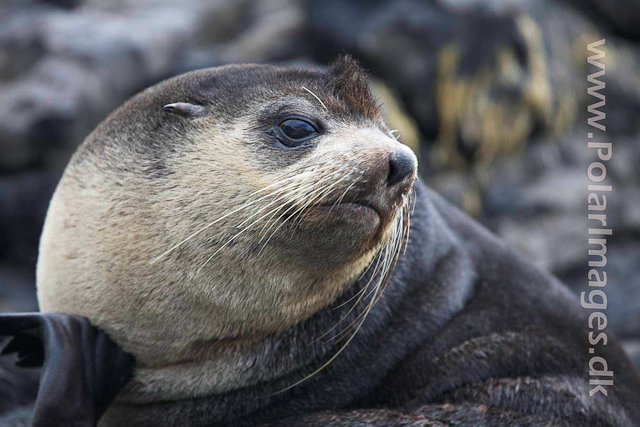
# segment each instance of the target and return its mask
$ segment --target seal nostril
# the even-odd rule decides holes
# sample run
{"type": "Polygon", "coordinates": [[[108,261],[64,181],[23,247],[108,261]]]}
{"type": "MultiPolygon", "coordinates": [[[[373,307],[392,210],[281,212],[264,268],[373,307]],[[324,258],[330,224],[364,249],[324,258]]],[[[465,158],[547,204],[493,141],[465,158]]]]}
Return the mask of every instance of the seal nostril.
{"type": "Polygon", "coordinates": [[[402,151],[395,151],[389,155],[389,169],[387,181],[387,186],[392,186],[400,182],[405,178],[413,173],[416,167],[414,157],[409,153],[402,151]]]}

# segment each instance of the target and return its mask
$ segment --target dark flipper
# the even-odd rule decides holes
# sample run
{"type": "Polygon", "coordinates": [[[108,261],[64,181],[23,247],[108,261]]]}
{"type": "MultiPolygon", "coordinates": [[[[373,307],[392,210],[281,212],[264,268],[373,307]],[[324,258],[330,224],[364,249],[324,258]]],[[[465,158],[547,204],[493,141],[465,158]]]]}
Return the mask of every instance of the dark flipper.
{"type": "MultiPolygon", "coordinates": [[[[126,353],[103,332],[91,325],[87,319],[79,316],[49,313],[0,315],[0,337],[12,337],[1,354],[17,353],[18,357],[17,366],[28,367],[42,366],[40,382],[34,407],[32,420],[33,426],[70,425],[94,426],[120,390],[131,376],[134,362],[133,357],[126,353]]],[[[0,395],[11,395],[16,390],[0,390],[0,395]]]]}

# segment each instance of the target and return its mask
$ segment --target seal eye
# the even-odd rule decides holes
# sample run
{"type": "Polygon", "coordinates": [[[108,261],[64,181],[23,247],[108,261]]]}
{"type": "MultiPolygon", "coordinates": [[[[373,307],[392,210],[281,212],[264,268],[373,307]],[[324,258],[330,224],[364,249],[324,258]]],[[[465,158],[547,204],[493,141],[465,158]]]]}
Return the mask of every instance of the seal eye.
{"type": "Polygon", "coordinates": [[[318,133],[317,129],[312,125],[304,120],[296,119],[288,119],[279,124],[279,128],[284,137],[282,143],[288,146],[296,146],[314,136],[318,133]]]}

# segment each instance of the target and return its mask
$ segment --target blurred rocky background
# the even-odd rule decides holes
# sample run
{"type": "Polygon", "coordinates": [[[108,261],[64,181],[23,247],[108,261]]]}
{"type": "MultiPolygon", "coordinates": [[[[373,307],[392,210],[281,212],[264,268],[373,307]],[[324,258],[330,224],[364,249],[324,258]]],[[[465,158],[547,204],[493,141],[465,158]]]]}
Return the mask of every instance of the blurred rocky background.
{"type": "Polygon", "coordinates": [[[615,187],[607,211],[614,234],[609,240],[609,323],[640,367],[640,108],[640,0],[403,0],[391,1],[287,0],[259,1],[237,0],[3,0],[0,4],[0,312],[37,310],[34,289],[34,273],[39,235],[49,199],[72,151],[101,119],[131,95],[160,80],[188,70],[234,62],[267,62],[287,64],[323,64],[344,51],[356,56],[371,73],[390,125],[419,154],[421,173],[426,182],[490,228],[541,267],[550,270],[578,292],[587,286],[587,166],[596,156],[586,145],[587,105],[595,101],[587,95],[587,75],[596,70],[587,64],[587,44],[605,37],[607,139],[615,145],[607,179],[615,187]]]}

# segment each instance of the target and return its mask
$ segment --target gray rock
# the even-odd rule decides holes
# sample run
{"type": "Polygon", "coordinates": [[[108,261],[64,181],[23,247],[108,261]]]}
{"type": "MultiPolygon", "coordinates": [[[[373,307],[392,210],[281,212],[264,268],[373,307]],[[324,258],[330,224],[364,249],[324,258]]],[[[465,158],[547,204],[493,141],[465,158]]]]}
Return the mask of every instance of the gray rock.
{"type": "Polygon", "coordinates": [[[100,120],[132,94],[166,77],[191,68],[217,65],[228,62],[266,61],[286,58],[298,44],[304,16],[299,4],[292,0],[258,3],[227,0],[208,1],[189,0],[177,4],[171,1],[124,1],[114,2],[88,1],[70,13],[44,3],[12,8],[3,18],[0,33],[0,152],[0,171],[13,171],[46,162],[53,170],[60,171],[74,148],[100,120]],[[204,49],[213,54],[202,55],[204,49]],[[247,27],[245,19],[251,19],[247,27]]]}

